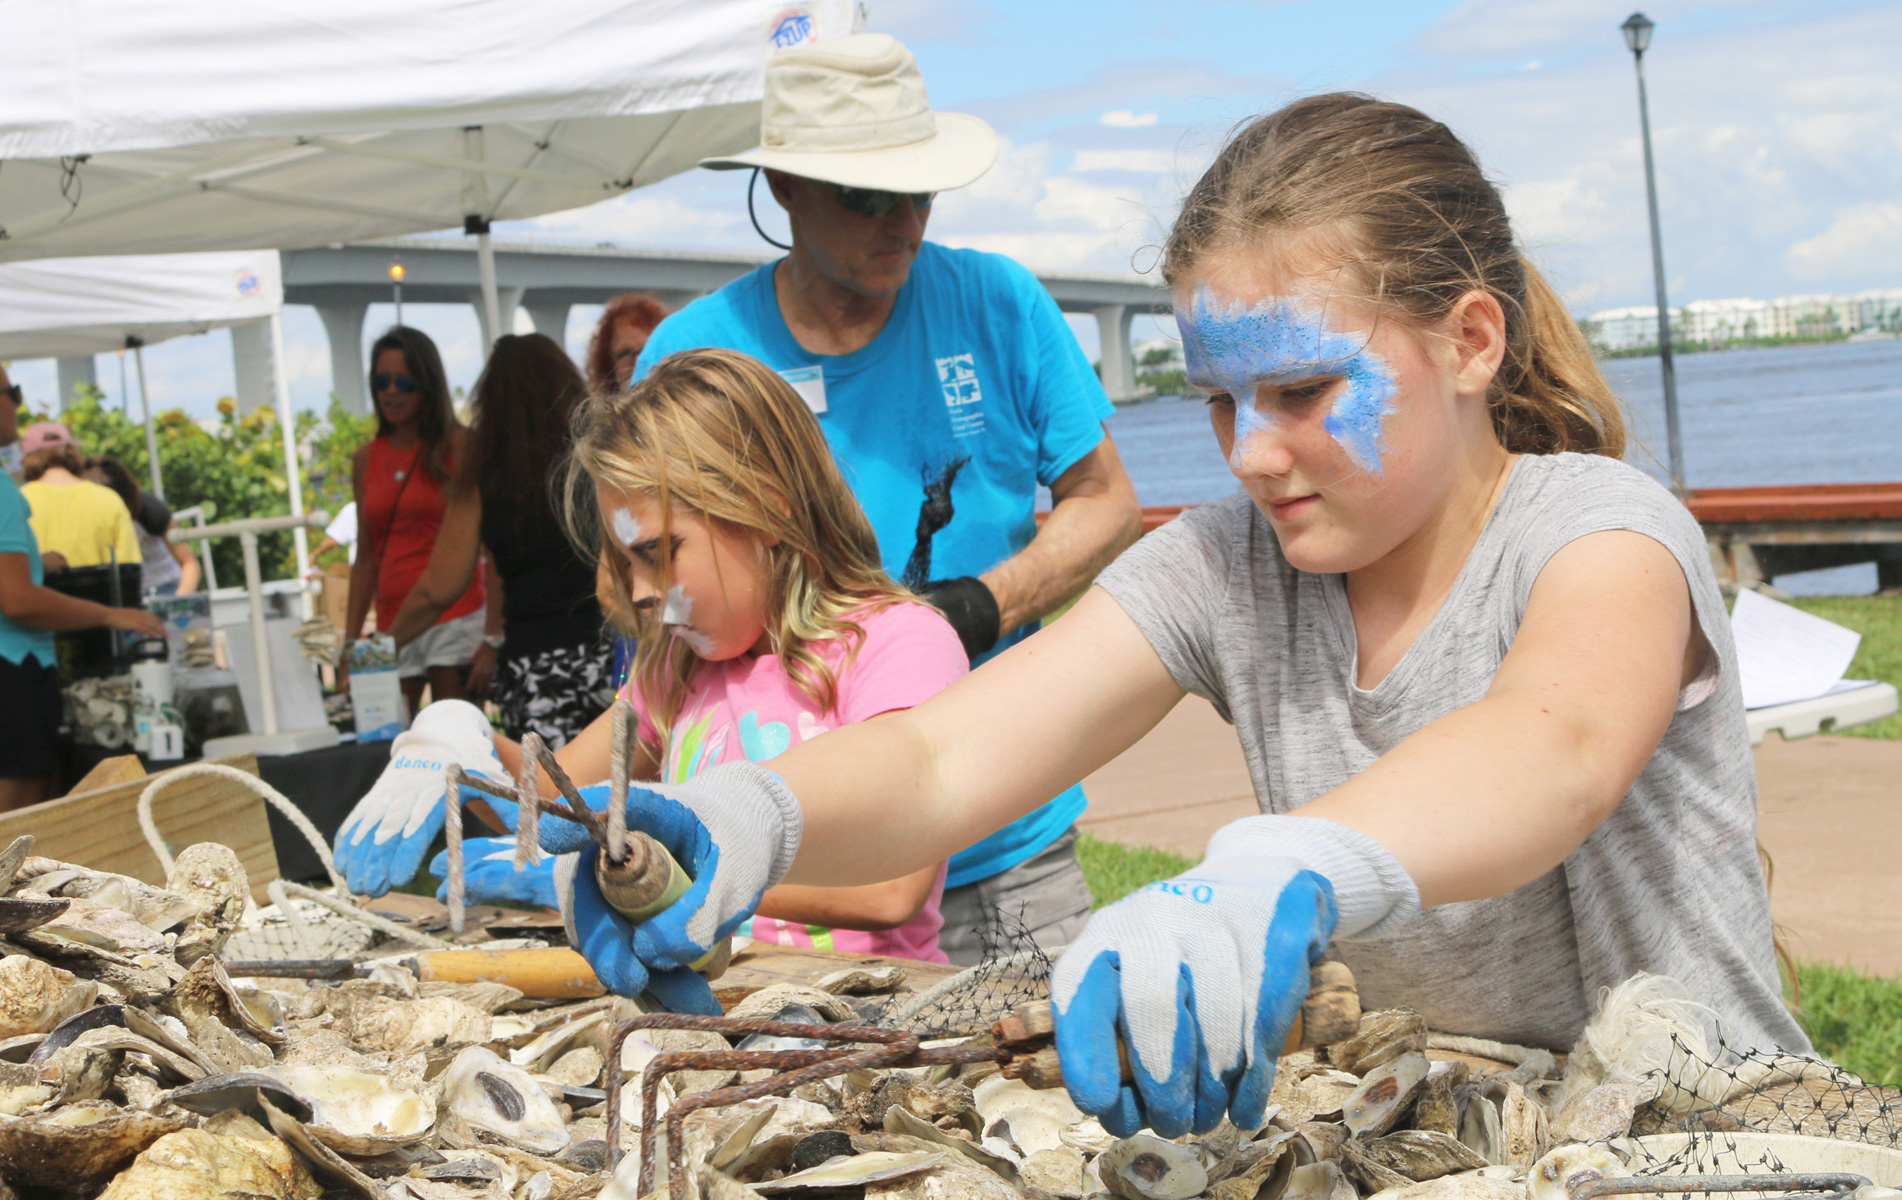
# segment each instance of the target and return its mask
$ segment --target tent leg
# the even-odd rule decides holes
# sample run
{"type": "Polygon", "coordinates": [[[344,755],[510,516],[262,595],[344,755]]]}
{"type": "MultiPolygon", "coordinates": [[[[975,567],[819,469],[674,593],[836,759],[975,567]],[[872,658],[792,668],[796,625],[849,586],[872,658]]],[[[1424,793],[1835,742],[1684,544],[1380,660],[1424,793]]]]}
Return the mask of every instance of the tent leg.
{"type": "Polygon", "coordinates": [[[485,225],[477,235],[478,266],[483,307],[490,342],[484,349],[485,359],[495,340],[506,332],[500,325],[499,290],[491,237],[485,225]]]}
{"type": "MultiPolygon", "coordinates": [[[[298,454],[295,418],[289,395],[281,314],[274,312],[269,318],[276,405],[283,446],[291,516],[302,517],[305,511],[302,494],[302,480],[298,454]]],[[[300,601],[302,619],[309,620],[314,614],[314,606],[308,588],[310,558],[307,528],[301,524],[293,530],[297,576],[301,586],[300,601]]]]}
{"type": "Polygon", "coordinates": [[[152,419],[146,373],[141,345],[133,348],[141,390],[144,429],[149,468],[153,492],[161,501],[164,495],[156,434],[152,419]]]}

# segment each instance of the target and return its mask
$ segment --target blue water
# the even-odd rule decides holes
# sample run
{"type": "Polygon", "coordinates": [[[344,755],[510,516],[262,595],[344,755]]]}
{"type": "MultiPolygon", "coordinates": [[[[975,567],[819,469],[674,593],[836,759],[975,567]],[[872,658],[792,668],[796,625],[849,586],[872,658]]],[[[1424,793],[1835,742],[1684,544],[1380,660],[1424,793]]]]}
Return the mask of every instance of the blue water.
{"type": "MultiPolygon", "coordinates": [[[[1676,358],[1686,477],[1690,487],[1902,481],[1902,340],[1689,354],[1676,358]]],[[[1143,505],[1195,504],[1226,494],[1236,486],[1211,434],[1204,404],[1194,398],[1159,400],[1121,407],[1107,422],[1143,505]]],[[[1626,405],[1632,445],[1627,460],[1663,479],[1667,478],[1662,391],[1657,358],[1611,360],[1603,365],[1607,378],[1626,405]]],[[[1796,592],[1868,592],[1875,585],[1872,565],[1781,577],[1777,584],[1796,592]]]]}

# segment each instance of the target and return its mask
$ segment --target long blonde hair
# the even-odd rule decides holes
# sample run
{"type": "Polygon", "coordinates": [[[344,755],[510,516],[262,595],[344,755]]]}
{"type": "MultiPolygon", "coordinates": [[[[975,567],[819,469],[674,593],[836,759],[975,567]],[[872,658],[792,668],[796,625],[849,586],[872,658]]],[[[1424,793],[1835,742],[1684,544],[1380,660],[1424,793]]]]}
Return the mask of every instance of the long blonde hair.
{"type": "Polygon", "coordinates": [[[651,493],[662,511],[657,563],[663,591],[671,577],[672,514],[676,505],[757,535],[767,567],[767,639],[795,684],[824,712],[837,704],[837,678],[815,647],[843,639],[854,656],[864,630],[851,617],[914,598],[882,569],[874,531],[834,462],[817,420],[783,377],[753,358],[727,349],[699,349],[669,355],[627,391],[590,396],[574,412],[572,449],[562,483],[564,521],[573,540],[612,577],[606,612],[615,627],[639,640],[632,670],[663,748],[701,661],[681,640],[663,635],[657,609],[637,610],[631,602],[631,568],[624,555],[610,552],[596,488],[651,493]]]}
{"type": "Polygon", "coordinates": [[[1487,399],[1495,433],[1508,451],[1538,454],[1577,451],[1620,457],[1627,441],[1622,412],[1576,323],[1541,274],[1525,259],[1514,239],[1502,200],[1471,152],[1445,125],[1408,106],[1347,92],[1305,97],[1251,122],[1235,134],[1188,195],[1164,247],[1163,275],[1177,283],[1207,254],[1231,252],[1271,235],[1325,237],[1332,262],[1355,274],[1372,304],[1417,329],[1444,319],[1461,296],[1476,289],[1496,296],[1506,315],[1506,352],[1487,399]]]}

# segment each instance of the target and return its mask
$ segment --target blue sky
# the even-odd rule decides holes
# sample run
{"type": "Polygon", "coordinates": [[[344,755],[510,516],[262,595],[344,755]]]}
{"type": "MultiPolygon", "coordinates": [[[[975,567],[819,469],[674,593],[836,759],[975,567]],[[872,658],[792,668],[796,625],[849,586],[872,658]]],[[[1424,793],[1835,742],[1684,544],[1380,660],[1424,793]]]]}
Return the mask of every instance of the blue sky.
{"type": "MultiPolygon", "coordinates": [[[[1005,139],[998,166],[974,187],[941,198],[932,217],[933,238],[1012,254],[1034,268],[1120,274],[1148,267],[1180,196],[1236,123],[1300,94],[1347,87],[1414,104],[1452,124],[1503,187],[1523,243],[1578,312],[1649,301],[1650,274],[1631,62],[1618,30],[1631,0],[1251,0],[973,2],[968,0],[867,0],[869,28],[899,35],[918,53],[937,107],[982,115],[1005,139]]],[[[1902,4],[1869,0],[1665,0],[1645,8],[1659,26],[1647,60],[1672,300],[1902,287],[1902,4]]],[[[745,218],[743,173],[694,172],[601,205],[520,224],[512,233],[624,245],[753,249],[759,245],[745,218]]],[[[147,350],[155,402],[201,414],[232,387],[227,335],[211,333],[147,350]]],[[[294,400],[301,406],[321,405],[331,385],[322,327],[311,310],[289,309],[285,329],[294,400]]],[[[475,319],[467,308],[413,306],[405,314],[439,338],[456,382],[470,384],[480,366],[475,319]]],[[[52,365],[21,363],[15,374],[33,395],[52,392],[52,365]]],[[[570,322],[570,347],[579,352],[591,312],[578,308],[570,322]]],[[[117,395],[117,362],[100,359],[101,384],[117,395]]],[[[372,309],[372,331],[391,315],[372,309]]]]}

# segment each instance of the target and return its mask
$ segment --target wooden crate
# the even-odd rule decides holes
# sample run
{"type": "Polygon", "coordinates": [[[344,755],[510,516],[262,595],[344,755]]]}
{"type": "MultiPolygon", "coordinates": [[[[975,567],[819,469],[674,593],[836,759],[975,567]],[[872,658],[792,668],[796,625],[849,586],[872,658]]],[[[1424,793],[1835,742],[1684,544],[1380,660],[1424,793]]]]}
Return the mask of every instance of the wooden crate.
{"type": "MultiPolygon", "coordinates": [[[[34,854],[130,876],[159,885],[166,877],[139,828],[136,803],[152,776],[144,776],[88,790],[37,805],[0,814],[0,847],[24,833],[35,836],[34,854]]],[[[215,841],[232,847],[246,869],[255,900],[270,903],[263,887],[280,876],[264,800],[257,793],[227,778],[197,777],[176,784],[159,793],[152,806],[155,825],[174,853],[196,842],[215,841]]],[[[246,754],[211,760],[255,776],[259,772],[254,755],[246,754]]]]}

